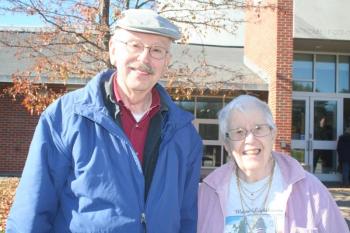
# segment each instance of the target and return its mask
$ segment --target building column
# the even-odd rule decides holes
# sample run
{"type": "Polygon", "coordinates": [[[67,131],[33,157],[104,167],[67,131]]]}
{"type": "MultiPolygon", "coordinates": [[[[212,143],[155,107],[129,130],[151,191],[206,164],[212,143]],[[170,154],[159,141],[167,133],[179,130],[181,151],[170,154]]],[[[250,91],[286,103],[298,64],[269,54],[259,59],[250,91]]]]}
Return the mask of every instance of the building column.
{"type": "Polygon", "coordinates": [[[278,151],[289,153],[291,142],[292,106],[292,74],[293,52],[293,0],[267,0],[265,1],[250,1],[255,6],[247,9],[246,14],[247,24],[245,34],[245,64],[267,82],[269,83],[269,92],[268,103],[272,111],[278,129],[274,149],[278,151]],[[259,6],[260,4],[260,8],[255,8],[259,6]]]}

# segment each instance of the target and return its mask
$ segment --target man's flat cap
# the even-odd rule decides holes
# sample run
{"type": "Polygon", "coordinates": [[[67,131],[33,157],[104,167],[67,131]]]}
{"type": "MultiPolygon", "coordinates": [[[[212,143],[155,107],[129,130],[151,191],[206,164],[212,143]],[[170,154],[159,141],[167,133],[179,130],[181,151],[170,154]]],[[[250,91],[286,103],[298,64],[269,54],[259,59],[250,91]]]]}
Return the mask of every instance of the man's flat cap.
{"type": "Polygon", "coordinates": [[[159,35],[170,38],[173,40],[177,40],[181,38],[181,33],[178,27],[167,19],[161,16],[154,11],[149,9],[130,9],[122,12],[121,18],[118,19],[116,23],[115,28],[122,28],[126,30],[138,32],[154,34],[159,35]]]}

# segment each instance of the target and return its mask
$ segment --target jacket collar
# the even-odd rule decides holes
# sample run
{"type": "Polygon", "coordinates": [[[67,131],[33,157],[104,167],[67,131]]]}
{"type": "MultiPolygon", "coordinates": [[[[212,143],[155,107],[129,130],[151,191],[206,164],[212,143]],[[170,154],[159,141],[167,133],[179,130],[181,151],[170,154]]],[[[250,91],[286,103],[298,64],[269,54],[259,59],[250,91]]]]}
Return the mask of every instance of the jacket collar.
{"type": "Polygon", "coordinates": [[[273,152],[273,156],[275,159],[280,168],[283,178],[283,179],[287,186],[292,185],[297,182],[305,178],[306,174],[306,172],[299,162],[290,156],[288,155],[284,155],[280,153],[276,152],[273,152]]]}
{"type": "Polygon", "coordinates": [[[219,168],[215,170],[204,179],[203,182],[204,183],[214,190],[217,194],[219,198],[220,205],[223,216],[226,216],[227,200],[228,197],[230,184],[232,176],[232,173],[235,169],[235,165],[233,161],[230,161],[225,164],[219,168]]]}
{"type": "MultiPolygon", "coordinates": [[[[79,98],[74,101],[74,110],[76,114],[82,115],[98,123],[103,123],[106,117],[109,118],[109,112],[105,105],[104,96],[105,95],[101,90],[105,89],[104,85],[110,80],[115,70],[107,70],[102,72],[97,75],[91,80],[88,83],[82,90],[82,94],[79,98]]],[[[174,129],[182,128],[193,120],[193,115],[185,111],[180,109],[171,99],[164,88],[160,85],[156,83],[156,87],[160,95],[161,101],[161,112],[168,111],[165,118],[168,125],[167,127],[174,129]]]]}
{"type": "MultiPolygon", "coordinates": [[[[222,212],[225,217],[226,211],[226,206],[229,190],[231,180],[233,172],[235,172],[236,166],[233,161],[229,161],[229,162],[219,168],[215,170],[204,179],[203,182],[215,191],[218,195],[222,212]]],[[[299,163],[298,161],[288,155],[283,155],[276,152],[272,152],[272,155],[280,168],[284,182],[286,183],[287,193],[291,192],[293,184],[305,178],[306,172],[299,163]]]]}
{"type": "MultiPolygon", "coordinates": [[[[272,154],[277,163],[280,168],[283,178],[284,182],[288,185],[293,184],[304,178],[305,178],[305,171],[299,163],[298,161],[288,155],[284,155],[277,152],[272,152],[272,154]]],[[[217,191],[225,189],[223,187],[228,185],[232,176],[232,172],[235,172],[236,166],[233,161],[230,161],[214,171],[206,177],[203,181],[205,183],[217,191]]]]}

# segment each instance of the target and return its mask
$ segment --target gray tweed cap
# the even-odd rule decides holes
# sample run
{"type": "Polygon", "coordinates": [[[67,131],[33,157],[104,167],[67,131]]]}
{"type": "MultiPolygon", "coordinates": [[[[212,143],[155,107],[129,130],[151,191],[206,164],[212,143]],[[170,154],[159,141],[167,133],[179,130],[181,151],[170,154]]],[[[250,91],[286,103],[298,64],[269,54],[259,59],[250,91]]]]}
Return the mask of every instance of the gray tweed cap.
{"type": "Polygon", "coordinates": [[[126,30],[138,32],[154,34],[164,36],[172,39],[173,40],[177,40],[181,38],[181,33],[178,27],[167,19],[161,16],[154,11],[149,9],[130,9],[122,12],[122,15],[120,19],[118,19],[114,28],[114,29],[118,28],[122,28],[126,30]]]}

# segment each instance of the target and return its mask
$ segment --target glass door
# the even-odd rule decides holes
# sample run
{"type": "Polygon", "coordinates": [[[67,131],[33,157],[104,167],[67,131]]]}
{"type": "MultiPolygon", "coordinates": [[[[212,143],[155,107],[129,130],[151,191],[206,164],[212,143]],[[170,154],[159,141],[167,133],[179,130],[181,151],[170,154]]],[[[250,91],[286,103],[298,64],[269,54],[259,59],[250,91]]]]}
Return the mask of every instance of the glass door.
{"type": "Polygon", "coordinates": [[[338,164],[336,151],[337,137],[341,132],[341,128],[342,122],[341,118],[342,106],[341,100],[337,98],[301,97],[294,97],[292,105],[292,156],[298,160],[303,166],[307,170],[313,173],[323,181],[336,181],[340,180],[340,175],[336,173],[337,164],[338,164]]]}
{"type": "Polygon", "coordinates": [[[340,118],[340,114],[339,114],[341,106],[337,98],[317,98],[311,97],[310,106],[310,128],[311,144],[309,149],[311,154],[309,164],[312,165],[312,172],[322,180],[325,181],[330,181],[337,180],[338,177],[336,176],[338,163],[337,158],[336,146],[337,142],[337,135],[339,135],[341,129],[340,118]]]}
{"type": "Polygon", "coordinates": [[[297,159],[306,170],[310,171],[309,160],[309,146],[310,142],[309,135],[309,120],[310,116],[309,111],[309,98],[307,97],[305,98],[294,98],[292,105],[292,150],[291,152],[293,157],[297,159]]]}

